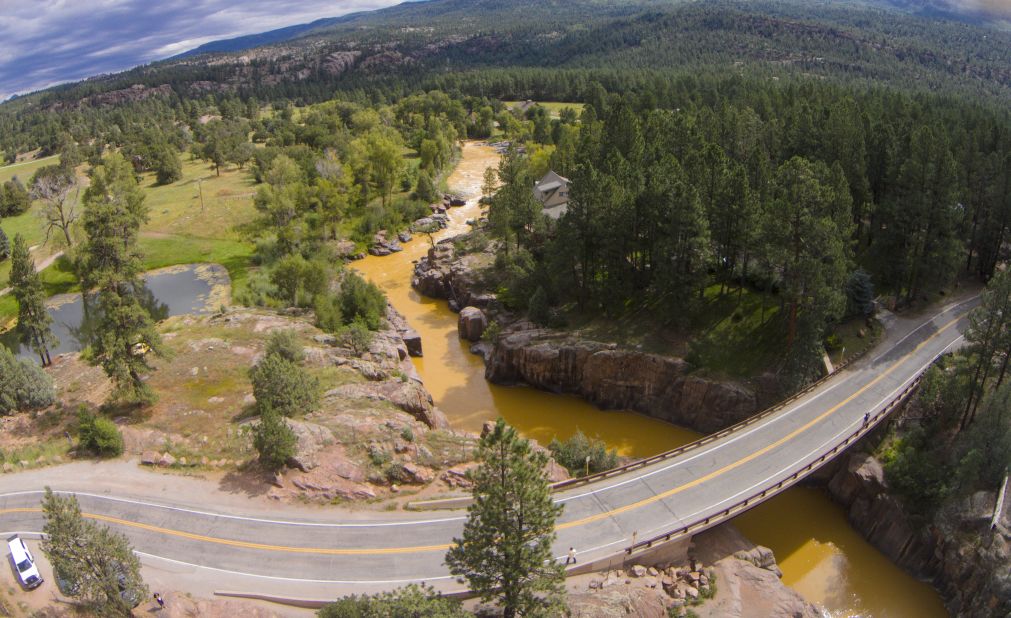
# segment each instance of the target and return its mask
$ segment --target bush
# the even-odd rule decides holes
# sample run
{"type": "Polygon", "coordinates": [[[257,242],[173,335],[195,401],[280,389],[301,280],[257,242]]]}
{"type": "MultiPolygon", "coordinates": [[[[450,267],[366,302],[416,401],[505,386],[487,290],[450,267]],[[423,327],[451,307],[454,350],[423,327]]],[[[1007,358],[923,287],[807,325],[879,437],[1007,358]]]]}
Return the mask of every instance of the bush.
{"type": "Polygon", "coordinates": [[[359,317],[349,325],[343,328],[340,332],[341,344],[350,349],[356,356],[360,356],[367,352],[372,341],[373,337],[372,333],[368,328],[363,320],[359,317]]]}
{"type": "Polygon", "coordinates": [[[236,295],[235,300],[238,304],[249,307],[281,308],[283,303],[278,300],[279,293],[277,288],[270,280],[267,274],[261,271],[251,273],[243,290],[236,295]]]}
{"type": "Polygon", "coordinates": [[[338,299],[335,295],[326,294],[322,294],[316,297],[314,304],[314,311],[316,318],[316,326],[322,330],[335,334],[341,331],[343,324],[343,318],[338,299]]]}
{"type": "Polygon", "coordinates": [[[78,412],[78,430],[79,448],[83,451],[101,457],[113,457],[121,455],[124,449],[124,443],[122,435],[119,429],[110,419],[93,414],[86,408],[82,406],[78,412]]]}
{"type": "Polygon", "coordinates": [[[530,320],[540,325],[546,325],[550,318],[550,310],[547,295],[543,287],[539,286],[530,298],[528,305],[528,313],[530,320]]]}
{"type": "Polygon", "coordinates": [[[299,341],[297,333],[293,330],[282,330],[271,333],[266,349],[266,355],[278,355],[291,362],[297,364],[301,363],[304,359],[304,349],[302,345],[299,341]]]}
{"type": "Polygon", "coordinates": [[[300,255],[289,255],[279,260],[270,275],[271,283],[278,289],[278,298],[286,302],[291,306],[310,306],[315,298],[325,291],[329,282],[330,272],[326,265],[318,261],[307,261],[300,255]]]}
{"type": "Polygon", "coordinates": [[[153,168],[156,174],[156,181],[158,185],[163,185],[172,183],[182,179],[183,173],[182,163],[178,154],[175,150],[166,145],[156,150],[154,154],[153,168]]]}
{"type": "Polygon", "coordinates": [[[55,401],[55,392],[51,379],[41,368],[31,361],[16,358],[10,351],[0,343],[0,415],[5,415],[17,411],[40,409],[47,407],[55,401]]]}
{"type": "Polygon", "coordinates": [[[253,393],[262,415],[264,410],[270,409],[284,416],[290,416],[312,412],[318,407],[320,398],[320,384],[316,378],[308,374],[299,366],[277,354],[272,354],[266,356],[250,370],[250,378],[253,384],[253,393]]]}
{"type": "Polygon", "coordinates": [[[352,272],[348,272],[344,278],[338,296],[338,301],[344,325],[352,324],[358,317],[362,320],[369,330],[379,330],[386,308],[386,297],[378,287],[352,272]]]}
{"type": "Polygon", "coordinates": [[[16,178],[15,178],[4,183],[0,188],[0,217],[13,217],[24,213],[29,209],[31,202],[30,196],[28,191],[22,183],[16,178]]]}
{"type": "Polygon", "coordinates": [[[5,232],[0,228],[0,262],[10,257],[11,251],[10,243],[8,238],[5,232]]]}
{"type": "Polygon", "coordinates": [[[574,476],[582,476],[586,471],[586,458],[590,458],[589,469],[590,474],[614,468],[617,466],[617,454],[615,450],[608,451],[604,442],[597,438],[589,439],[578,429],[577,433],[564,442],[553,440],[548,447],[556,461],[567,469],[574,476]]]}
{"type": "Polygon", "coordinates": [[[294,433],[284,420],[281,415],[269,407],[261,405],[261,415],[260,422],[256,427],[253,439],[254,447],[259,455],[259,460],[271,471],[279,471],[296,452],[297,439],[294,433]]]}
{"type": "Polygon", "coordinates": [[[441,597],[430,587],[412,584],[404,588],[373,595],[352,595],[323,606],[316,615],[322,618],[387,618],[395,616],[401,616],[413,618],[466,618],[472,615],[463,610],[459,600],[441,597]]]}

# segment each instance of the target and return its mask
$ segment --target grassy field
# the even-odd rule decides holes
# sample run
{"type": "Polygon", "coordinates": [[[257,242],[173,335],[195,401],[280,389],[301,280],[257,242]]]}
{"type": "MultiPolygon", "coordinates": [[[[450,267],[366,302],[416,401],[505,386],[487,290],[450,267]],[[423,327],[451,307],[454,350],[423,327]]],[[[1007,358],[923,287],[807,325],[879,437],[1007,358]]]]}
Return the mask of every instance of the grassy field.
{"type": "Polygon", "coordinates": [[[16,176],[26,186],[32,176],[38,169],[47,165],[55,164],[59,162],[59,156],[52,156],[0,167],[0,183],[10,180],[16,176]]]}
{"type": "MultiPolygon", "coordinates": [[[[252,197],[255,190],[252,178],[246,171],[229,168],[218,176],[206,162],[191,160],[184,155],[183,178],[178,182],[163,186],[156,185],[152,174],[144,174],[141,182],[150,212],[150,220],[142,229],[139,245],[144,257],[144,269],[152,269],[179,264],[202,262],[220,263],[227,268],[233,281],[233,291],[243,288],[253,249],[252,244],[241,239],[235,229],[238,224],[249,222],[255,213],[252,197]]],[[[22,233],[31,245],[37,245],[43,241],[42,229],[36,212],[39,207],[36,203],[28,212],[17,217],[5,219],[0,225],[12,239],[15,233],[22,233]]],[[[61,259],[43,271],[42,278],[49,295],[79,290],[68,261],[61,259]]],[[[0,325],[6,323],[16,312],[16,303],[10,295],[0,296],[0,325]]],[[[7,286],[11,261],[0,262],[0,288],[7,286]]],[[[33,254],[38,261],[51,254],[54,248],[47,246],[38,248],[33,254]]],[[[18,169],[32,169],[37,162],[33,162],[18,169]]]]}
{"type": "MultiPolygon", "coordinates": [[[[581,114],[584,103],[568,102],[548,102],[536,101],[534,102],[546,108],[553,118],[558,118],[561,110],[567,107],[574,109],[577,114],[581,114]]],[[[520,101],[502,101],[506,106],[511,108],[523,102],[520,101]]]]}

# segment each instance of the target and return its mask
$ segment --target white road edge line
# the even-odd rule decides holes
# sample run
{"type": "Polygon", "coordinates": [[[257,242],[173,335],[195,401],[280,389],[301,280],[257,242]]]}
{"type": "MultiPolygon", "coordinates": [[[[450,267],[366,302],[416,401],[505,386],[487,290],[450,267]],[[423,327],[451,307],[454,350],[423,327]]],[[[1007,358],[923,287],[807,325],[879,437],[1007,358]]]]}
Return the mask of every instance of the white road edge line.
{"type": "MultiPolygon", "coordinates": [[[[389,527],[420,525],[465,521],[465,516],[436,519],[387,522],[340,523],[308,522],[269,519],[210,512],[149,502],[90,493],[59,490],[55,493],[70,494],[178,512],[217,518],[296,527],[350,528],[389,527]]],[[[793,406],[776,414],[766,423],[760,424],[727,440],[714,442],[712,447],[703,450],[685,459],[679,459],[666,466],[652,470],[645,474],[635,476],[610,485],[579,494],[558,499],[555,503],[562,503],[608,491],[655,475],[685,464],[733,443],[790,415],[803,405],[807,405],[851,379],[856,373],[823,390],[813,397],[796,402],[793,406]]],[[[891,352],[910,336],[932,322],[938,317],[976,299],[977,295],[946,307],[922,323],[873,360],[875,362],[891,352]]],[[[38,489],[0,494],[0,498],[24,495],[36,495],[44,493],[38,489]]]]}
{"type": "MultiPolygon", "coordinates": [[[[586,492],[565,497],[554,502],[562,503],[614,489],[652,476],[691,462],[698,458],[712,453],[739,440],[743,439],[760,430],[768,428],[773,424],[787,417],[801,407],[806,406],[838,387],[845,384],[858,374],[852,373],[831,386],[822,390],[815,396],[798,400],[789,408],[779,411],[766,422],[757,424],[747,431],[736,433],[732,439],[714,442],[711,447],[702,449],[690,457],[677,459],[665,466],[651,470],[647,473],[627,478],[615,483],[586,492]]],[[[919,330],[932,323],[939,317],[959,307],[976,299],[979,295],[970,298],[948,306],[919,325],[899,340],[887,350],[871,361],[876,362],[893,351],[907,339],[919,330]]]]}

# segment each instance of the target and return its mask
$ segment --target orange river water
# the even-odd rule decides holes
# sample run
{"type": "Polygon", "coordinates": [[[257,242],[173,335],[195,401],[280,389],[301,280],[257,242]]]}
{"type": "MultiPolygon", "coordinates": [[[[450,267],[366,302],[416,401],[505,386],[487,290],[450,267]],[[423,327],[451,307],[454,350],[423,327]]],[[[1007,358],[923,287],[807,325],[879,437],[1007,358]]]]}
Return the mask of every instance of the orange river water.
{"type": "MultiPolygon", "coordinates": [[[[379,285],[422,338],[424,357],[413,359],[417,369],[436,402],[457,429],[479,431],[483,422],[501,416],[528,436],[546,445],[554,436],[564,440],[579,428],[588,435],[600,437],[624,456],[645,457],[697,439],[697,433],[631,412],[602,411],[576,397],[558,395],[523,387],[500,387],[485,381],[483,360],[457,338],[457,318],[444,301],[422,297],[409,286],[414,262],[426,254],[430,242],[423,235],[404,245],[404,251],[385,257],[369,257],[354,263],[354,268],[379,285]]],[[[823,608],[833,617],[928,618],[947,615],[936,591],[901,571],[849,526],[842,510],[820,491],[810,488],[795,488],[737,518],[734,523],[753,541],[773,549],[783,573],[783,581],[823,608]]],[[[467,220],[479,217],[480,209],[476,202],[486,167],[497,164],[498,156],[489,146],[466,142],[460,163],[447,181],[451,190],[468,198],[467,206],[450,209],[451,226],[434,237],[438,240],[470,230],[467,220]]]]}

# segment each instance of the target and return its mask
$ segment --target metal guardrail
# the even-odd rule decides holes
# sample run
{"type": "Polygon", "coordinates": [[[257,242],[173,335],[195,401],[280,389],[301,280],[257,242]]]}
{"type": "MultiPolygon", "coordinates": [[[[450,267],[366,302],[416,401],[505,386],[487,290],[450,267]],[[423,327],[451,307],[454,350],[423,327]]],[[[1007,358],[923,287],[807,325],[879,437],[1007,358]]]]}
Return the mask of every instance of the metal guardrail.
{"type": "Polygon", "coordinates": [[[586,476],[559,482],[551,485],[552,492],[558,490],[602,480],[672,458],[710,443],[760,421],[782,410],[819,387],[865,356],[874,346],[869,345],[863,350],[852,356],[838,366],[831,372],[791,396],[756,414],[735,424],[692,442],[647,458],[634,461],[619,467],[586,476]]]}
{"type": "MultiPolygon", "coordinates": [[[[876,346],[868,345],[865,349],[851,356],[829,373],[783,400],[735,424],[692,442],[650,457],[637,460],[621,466],[589,475],[554,483],[549,487],[552,492],[601,481],[669,459],[699,448],[771,416],[805,396],[861,359],[876,346]]],[[[463,497],[425,501],[411,502],[406,506],[411,509],[426,510],[464,508],[468,506],[471,500],[468,495],[463,497]]]]}
{"type": "Polygon", "coordinates": [[[724,522],[791,487],[812,473],[875,428],[877,424],[904,402],[921,383],[922,374],[914,379],[904,390],[877,413],[869,417],[868,421],[837,445],[785,479],[753,496],[740,501],[702,520],[635,543],[626,548],[625,553],[630,554],[640,550],[648,549],[653,546],[693,535],[724,522]]]}

